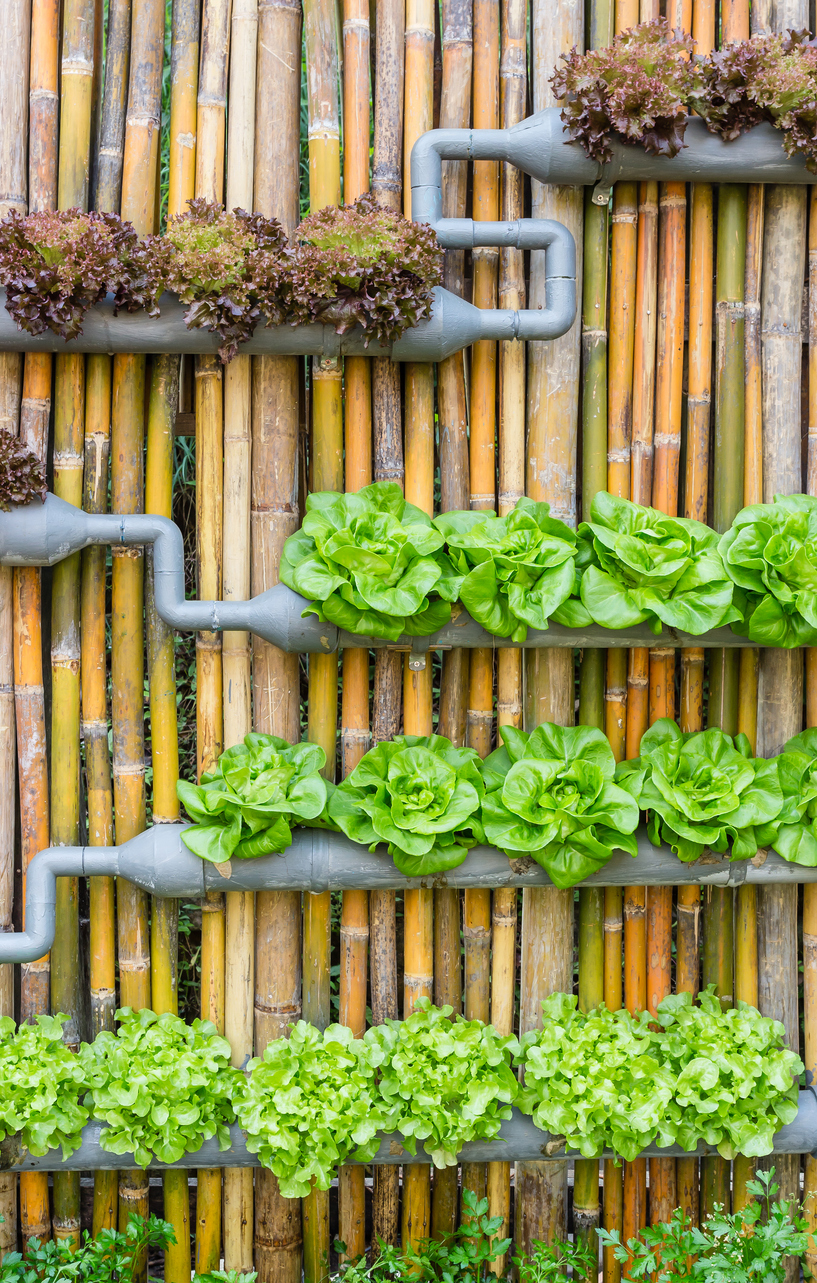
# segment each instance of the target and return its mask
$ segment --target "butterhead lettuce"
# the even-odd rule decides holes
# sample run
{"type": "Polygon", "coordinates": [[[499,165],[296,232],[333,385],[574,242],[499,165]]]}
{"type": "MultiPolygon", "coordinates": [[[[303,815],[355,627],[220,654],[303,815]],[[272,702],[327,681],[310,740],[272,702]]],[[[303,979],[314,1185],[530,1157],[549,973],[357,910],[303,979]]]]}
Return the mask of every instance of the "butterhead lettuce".
{"type": "Polygon", "coordinates": [[[733,630],[759,644],[788,648],[817,645],[817,499],[806,495],[776,496],[774,503],[752,505],[741,510],[720,540],[720,553],[726,570],[744,599],[743,622],[735,622],[733,630]]]}

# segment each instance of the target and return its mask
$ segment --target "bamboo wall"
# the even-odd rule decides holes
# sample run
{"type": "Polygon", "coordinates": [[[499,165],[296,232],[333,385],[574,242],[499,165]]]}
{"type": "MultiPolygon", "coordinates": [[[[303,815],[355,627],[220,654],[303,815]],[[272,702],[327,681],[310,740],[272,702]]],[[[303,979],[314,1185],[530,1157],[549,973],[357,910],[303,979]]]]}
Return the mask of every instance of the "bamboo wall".
{"type": "MultiPolygon", "coordinates": [[[[742,503],[817,487],[817,199],[802,188],[619,183],[607,210],[580,189],[538,186],[507,165],[444,163],[444,215],[479,218],[557,217],[574,232],[582,269],[581,312],[569,334],[551,344],[483,343],[437,366],[240,356],[225,370],[213,358],[0,356],[0,421],[49,462],[50,488],[85,509],[172,514],[184,526],[192,587],[203,597],[243,598],[275,584],[282,541],[298,527],[306,489],[357,489],[373,480],[396,480],[428,512],[471,506],[507,512],[525,492],[574,525],[599,488],[725,529],[742,503]]],[[[304,212],[373,190],[381,202],[411,214],[406,165],[413,141],[431,126],[507,127],[553,102],[548,79],[560,53],[659,15],[658,0],[548,0],[220,0],[4,0],[0,6],[1,212],[72,206],[118,210],[145,234],[196,194],[277,217],[291,236],[304,212]]],[[[632,756],[652,719],[676,715],[686,731],[713,725],[745,734],[768,756],[817,715],[814,653],[666,651],[451,651],[418,673],[395,651],[302,659],[235,632],[176,642],[151,608],[151,558],[132,550],[90,550],[48,572],[0,569],[0,930],[19,920],[27,861],[46,844],[108,844],[178,817],[178,768],[200,773],[252,728],[323,744],[331,777],[347,774],[370,745],[399,732],[444,734],[487,755],[501,726],[578,721],[605,728],[617,757],[632,756]]],[[[385,893],[214,895],[198,906],[152,901],[123,881],[61,882],[53,957],[0,977],[0,1015],[65,1010],[71,1044],[111,1026],[117,1004],[205,1014],[228,1034],[239,1066],[302,1015],[320,1026],[339,1019],[354,1029],[405,1012],[422,993],[508,1032],[533,1027],[548,992],[577,989],[581,1004],[654,1008],[667,991],[714,983],[725,1005],[741,997],[780,1019],[811,1070],[817,1060],[817,889],[609,889],[385,893]]],[[[424,1168],[341,1169],[332,1194],[285,1201],[269,1172],[167,1173],[161,1190],[139,1172],[101,1173],[87,1190],[74,1175],[0,1177],[0,1253],[37,1233],[67,1238],[162,1205],[180,1240],[165,1261],[165,1278],[180,1283],[196,1268],[257,1268],[262,1283],[318,1281],[336,1233],[355,1257],[374,1239],[411,1241],[455,1226],[462,1186],[486,1193],[518,1243],[618,1226],[627,1234],[683,1204],[693,1217],[741,1195],[749,1163],[684,1159],[607,1163],[493,1164],[431,1174],[424,1168]]],[[[487,308],[543,305],[543,255],[491,249],[446,254],[446,286],[487,308]]],[[[754,31],[809,24],[807,1],[665,0],[659,10],[697,37],[699,52],[754,31]]],[[[816,1160],[776,1159],[784,1193],[817,1188],[816,1160]]],[[[605,1256],[604,1283],[618,1283],[619,1267],[605,1256]]]]}

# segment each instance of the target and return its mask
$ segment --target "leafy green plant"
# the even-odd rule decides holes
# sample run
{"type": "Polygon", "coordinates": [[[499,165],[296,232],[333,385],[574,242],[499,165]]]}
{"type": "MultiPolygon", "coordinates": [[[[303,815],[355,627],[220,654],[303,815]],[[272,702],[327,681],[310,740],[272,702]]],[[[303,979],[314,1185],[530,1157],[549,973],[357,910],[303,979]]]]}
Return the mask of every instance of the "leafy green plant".
{"type": "Polygon", "coordinates": [[[292,1029],[289,1038],[271,1041],[260,1058],[250,1061],[248,1079],[237,1083],[234,1098],[239,1121],[247,1134],[247,1146],[278,1178],[284,1197],[305,1197],[313,1184],[324,1191],[330,1187],[336,1167],[351,1158],[370,1159],[378,1149],[377,1131],[384,1119],[378,1096],[372,1059],[364,1042],[354,1039],[349,1029],[333,1024],[322,1033],[301,1020],[292,1029]]]}
{"type": "Polygon", "coordinates": [[[269,734],[249,733],[241,744],[227,750],[219,757],[215,771],[203,774],[200,786],[181,780],[177,783],[178,797],[195,824],[183,831],[182,839],[192,852],[216,864],[235,858],[252,858],[284,851],[292,842],[292,824],[316,819],[325,808],[327,797],[327,785],[319,773],[326,761],[325,752],[320,746],[307,742],[291,745],[285,740],[269,734]]]}
{"type": "Polygon", "coordinates": [[[720,540],[719,550],[726,570],[745,602],[743,608],[744,620],[733,624],[734,631],[746,636],[755,643],[781,647],[796,647],[817,644],[817,499],[806,495],[776,496],[774,503],[753,505],[741,510],[720,540]]]}
{"type": "Polygon", "coordinates": [[[716,1147],[723,1158],[732,1159],[738,1154],[761,1156],[772,1152],[774,1131],[795,1118],[798,1107],[798,1075],[804,1070],[799,1055],[785,1047],[785,1029],[780,1022],[761,1016],[756,1009],[742,1002],[724,1011],[711,985],[694,1005],[690,993],[669,994],[657,1007],[657,1019],[664,1032],[656,1035],[662,1064],[674,1078],[673,1099],[667,1118],[659,1132],[660,1144],[676,1142],[691,1151],[701,1139],[716,1147]]]}
{"type": "Polygon", "coordinates": [[[681,1207],[674,1211],[670,1222],[644,1228],[624,1246],[618,1231],[596,1230],[603,1246],[612,1248],[616,1259],[627,1266],[628,1277],[633,1280],[649,1280],[653,1283],[679,1283],[698,1278],[706,1283],[783,1283],[787,1276],[786,1256],[804,1257],[808,1243],[808,1222],[797,1215],[797,1201],[774,1201],[779,1188],[773,1181],[774,1167],[769,1172],[761,1171],[745,1186],[753,1201],[730,1216],[718,1205],[700,1228],[691,1223],[681,1207]]]}
{"type": "MultiPolygon", "coordinates": [[[[488,1199],[478,1200],[472,1190],[462,1187],[462,1221],[454,1231],[437,1239],[423,1239],[415,1246],[410,1243],[403,1249],[381,1242],[377,1253],[368,1266],[365,1257],[343,1264],[337,1274],[331,1276],[333,1283],[388,1283],[392,1280],[418,1279],[418,1283],[481,1283],[489,1278],[488,1266],[506,1252],[511,1243],[510,1239],[500,1239],[496,1236],[502,1225],[502,1217],[488,1217],[488,1199]]],[[[345,1245],[337,1244],[339,1251],[345,1251],[345,1245]]]]}
{"type": "Polygon", "coordinates": [[[530,734],[509,726],[499,728],[504,744],[485,759],[482,769],[486,787],[480,814],[485,839],[512,857],[527,852],[544,868],[555,885],[568,888],[604,866],[617,848],[637,855],[634,833],[639,821],[639,808],[631,795],[614,783],[616,764],[609,742],[602,731],[584,726],[565,728],[546,722],[530,734]]]}
{"type": "Polygon", "coordinates": [[[513,1262],[518,1283],[566,1283],[570,1279],[589,1279],[598,1271],[597,1248],[594,1252],[589,1244],[577,1237],[573,1240],[546,1243],[540,1240],[532,1240],[528,1254],[514,1257],[513,1262]]]}
{"type": "Polygon", "coordinates": [[[27,504],[36,498],[45,499],[47,488],[42,464],[35,454],[28,450],[20,439],[5,431],[0,430],[0,510],[8,510],[11,504],[27,504]]]}
{"type": "Polygon", "coordinates": [[[41,211],[24,216],[12,210],[0,224],[0,283],[7,289],[6,307],[20,329],[37,336],[49,329],[68,341],[82,333],[82,321],[87,310],[111,292],[115,294],[115,312],[122,307],[129,311],[145,309],[153,316],[158,315],[154,300],[156,285],[153,257],[131,226],[112,213],[84,213],[76,208],[63,211],[41,211]]]}
{"type": "Polygon", "coordinates": [[[449,560],[442,552],[443,536],[424,512],[405,501],[401,488],[393,482],[378,482],[353,494],[326,492],[309,494],[306,503],[306,513],[301,529],[285,541],[279,568],[280,580],[313,603],[309,611],[347,631],[397,640],[402,634],[423,635],[434,632],[448,622],[452,613],[449,603],[457,599],[458,584],[449,560]]]}
{"type": "Polygon", "coordinates": [[[522,496],[511,513],[501,519],[488,512],[450,512],[439,515],[432,524],[445,535],[447,550],[461,579],[458,597],[474,619],[495,635],[525,642],[528,627],[546,630],[551,616],[561,623],[560,610],[573,593],[576,585],[576,533],[562,522],[549,516],[550,506],[522,496]]]}
{"type": "Polygon", "coordinates": [[[221,1151],[230,1148],[229,1124],[235,1120],[231,1099],[234,1082],[241,1075],[230,1067],[230,1046],[209,1021],[194,1020],[190,1026],[172,1014],[124,1008],[117,1012],[117,1033],[101,1032],[92,1044],[83,1044],[79,1054],[96,1116],[107,1124],[101,1135],[101,1145],[108,1153],[133,1154],[137,1165],[144,1167],[155,1157],[165,1163],[176,1163],[184,1154],[196,1151],[205,1140],[217,1136],[221,1151]]]}
{"type": "Polygon", "coordinates": [[[751,39],[730,44],[703,61],[699,69],[700,80],[692,96],[692,104],[711,130],[728,140],[733,140],[762,121],[770,122],[782,131],[787,155],[802,154],[811,172],[817,172],[817,52],[810,42],[808,31],[790,30],[784,33],[754,35],[751,39]]]}
{"type": "Polygon", "coordinates": [[[149,241],[164,287],[176,293],[188,307],[184,317],[187,328],[203,328],[217,333],[221,341],[219,355],[225,364],[237,354],[238,344],[250,338],[262,317],[275,325],[282,322],[288,309],[286,282],[288,261],[286,237],[278,221],[237,209],[227,212],[220,204],[197,198],[188,201],[189,212],[170,219],[164,237],[154,237],[149,241]]]}
{"type": "Polygon", "coordinates": [[[18,1133],[24,1147],[33,1155],[43,1156],[51,1149],[61,1147],[65,1159],[80,1146],[82,1129],[90,1114],[81,1101],[85,1088],[85,1075],[82,1061],[63,1043],[63,1029],[68,1017],[37,1015],[33,1024],[24,1023],[15,1028],[14,1021],[8,1017],[0,1017],[0,1140],[18,1133]]]}
{"type": "Polygon", "coordinates": [[[647,621],[653,632],[660,636],[663,624],[697,635],[740,618],[740,612],[732,605],[733,585],[725,570],[718,549],[718,534],[704,525],[691,519],[669,517],[662,513],[600,491],[591,502],[591,522],[582,522],[578,529],[579,549],[577,560],[581,576],[580,595],[589,619],[607,628],[624,628],[647,621]]]}
{"type": "Polygon", "coordinates": [[[195,1274],[191,1283],[255,1283],[258,1277],[257,1272],[246,1273],[234,1269],[227,1271],[217,1270],[202,1274],[195,1274]]]}
{"type": "Polygon", "coordinates": [[[411,222],[395,211],[379,205],[371,194],[362,195],[351,206],[330,206],[309,215],[297,230],[298,247],[293,275],[293,290],[297,319],[331,324],[340,335],[360,324],[368,341],[373,337],[383,344],[393,343],[404,331],[430,315],[433,287],[442,284],[443,253],[431,226],[411,222]]]}
{"type": "Polygon", "coordinates": [[[364,1037],[374,1067],[379,1071],[379,1091],[384,1111],[383,1128],[400,1133],[410,1154],[416,1153],[416,1142],[422,1141],[436,1168],[456,1165],[458,1151],[469,1141],[491,1139],[498,1133],[502,1120],[509,1117],[519,1088],[509,1061],[519,1045],[514,1036],[500,1036],[492,1026],[453,1015],[451,1006],[433,1007],[428,998],[419,998],[410,1016],[401,1022],[390,1020],[367,1031],[364,1037]]]}
{"type": "Polygon", "coordinates": [[[749,859],[774,840],[785,803],[776,759],[753,758],[748,739],[742,734],[733,738],[714,728],[703,732],[684,733],[669,719],[658,719],[641,738],[641,757],[619,764],[615,779],[647,814],[648,835],[655,846],[666,841],[681,860],[688,862],[698,859],[707,848],[735,859],[749,859]]]}
{"type": "Polygon", "coordinates": [[[152,1215],[147,1219],[131,1213],[125,1232],[103,1227],[95,1238],[86,1234],[84,1242],[76,1248],[68,1241],[57,1239],[43,1243],[35,1237],[27,1244],[25,1256],[17,1252],[8,1252],[0,1265],[0,1283],[110,1283],[136,1283],[148,1250],[164,1250],[176,1240],[172,1225],[152,1215]]]}
{"type": "Polygon", "coordinates": [[[817,729],[811,728],[788,740],[782,753],[776,760],[784,798],[784,807],[778,820],[777,831],[770,845],[788,861],[810,867],[817,866],[817,830],[814,823],[817,818],[817,729]]]}
{"type": "Polygon", "coordinates": [[[397,868],[407,876],[424,876],[459,865],[480,834],[479,811],[484,789],[478,754],[470,748],[454,748],[448,739],[437,735],[426,737],[402,735],[381,743],[365,754],[357,766],[331,794],[327,812],[329,820],[354,841],[366,844],[373,852],[379,843],[385,842],[397,868]]]}
{"type": "Polygon", "coordinates": [[[542,1003],[542,1029],[529,1031],[522,1039],[518,1063],[524,1067],[524,1081],[517,1104],[541,1128],[564,1140],[567,1147],[593,1158],[606,1148],[630,1160],[654,1140],[672,1098],[673,1082],[671,1072],[662,1066],[645,1012],[637,1020],[624,1009],[612,1012],[603,1005],[589,1013],[578,1012],[576,995],[554,994],[542,1003]]]}
{"type": "Polygon", "coordinates": [[[690,56],[695,42],[680,31],[671,31],[666,19],[660,18],[634,27],[618,35],[610,46],[580,54],[575,50],[561,56],[565,65],[556,67],[550,81],[555,97],[566,100],[561,115],[570,137],[581,144],[588,156],[603,162],[613,159],[612,142],[642,143],[649,154],[675,156],[682,147],[688,115],[686,105],[694,84],[695,75],[690,56]]]}

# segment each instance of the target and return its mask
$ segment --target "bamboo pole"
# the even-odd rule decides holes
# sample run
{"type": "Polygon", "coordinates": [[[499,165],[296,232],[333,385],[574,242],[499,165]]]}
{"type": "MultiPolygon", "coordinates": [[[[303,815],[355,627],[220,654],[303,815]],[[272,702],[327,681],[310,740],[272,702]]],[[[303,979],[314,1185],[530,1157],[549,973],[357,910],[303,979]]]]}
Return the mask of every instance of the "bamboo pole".
{"type": "Polygon", "coordinates": [[[201,53],[197,96],[195,164],[195,194],[222,204],[224,191],[225,140],[228,62],[231,0],[204,0],[201,30],[201,53]]]}
{"type": "MultiPolygon", "coordinates": [[[[809,212],[808,247],[809,316],[808,353],[808,406],[809,410],[807,451],[806,492],[811,495],[817,494],[817,200],[811,192],[809,212]]],[[[817,1036],[817,979],[817,898],[807,886],[803,889],[803,956],[804,1062],[809,1082],[813,1082],[817,1061],[817,1048],[814,1041],[817,1036]]],[[[805,1164],[803,1211],[811,1230],[806,1257],[806,1266],[813,1274],[817,1261],[817,1245],[814,1238],[817,1225],[817,1159],[807,1154],[805,1164]]],[[[805,670],[806,726],[817,725],[817,657],[813,648],[805,651],[805,670]]]]}
{"type": "MultiPolygon", "coordinates": [[[[291,238],[299,221],[298,188],[301,39],[301,11],[298,1],[258,0],[258,25],[253,207],[268,217],[277,217],[291,238]]],[[[299,364],[296,358],[256,358],[253,363],[251,557],[251,587],[253,595],[275,584],[282,542],[299,526],[297,451],[299,423],[299,364]]],[[[272,1038],[282,1036],[301,1012],[301,961],[300,894],[289,892],[266,892],[256,895],[255,1012],[255,1049],[260,1055],[272,1038]]],[[[299,1204],[282,1198],[273,1174],[262,1171],[255,1179],[255,1265],[262,1283],[300,1283],[302,1234],[299,1204]]],[[[255,728],[295,741],[300,738],[299,657],[287,655],[253,637],[253,695],[255,728]]]]}
{"type": "MultiPolygon", "coordinates": [[[[770,501],[775,493],[788,494],[802,490],[799,424],[802,350],[801,308],[807,234],[806,195],[784,185],[766,188],[761,313],[762,359],[762,481],[764,501],[770,501]]],[[[797,889],[781,888],[757,896],[758,948],[758,1005],[763,1014],[782,1019],[791,1049],[799,1048],[799,1026],[797,1008],[797,889]]],[[[803,702],[803,656],[796,651],[771,651],[760,656],[758,708],[758,752],[765,757],[778,752],[787,738],[801,729],[803,702]]],[[[751,14],[755,31],[765,25],[773,29],[808,24],[808,6],[800,0],[795,4],[772,3],[751,14]]],[[[781,1198],[796,1197],[799,1186],[799,1158],[775,1160],[781,1198]]],[[[787,1277],[795,1278],[794,1261],[788,1262],[787,1277]]]]}
{"type": "Polygon", "coordinates": [[[200,0],[176,0],[172,12],[171,49],[171,76],[168,199],[168,218],[177,217],[185,212],[187,203],[195,193],[196,173],[197,106],[198,84],[200,19],[200,0]]]}
{"type": "MultiPolygon", "coordinates": [[[[250,357],[238,356],[224,370],[223,587],[224,600],[243,600],[250,596],[250,526],[252,363],[250,357]]],[[[234,0],[231,19],[230,110],[227,126],[226,208],[253,208],[253,173],[258,14],[257,0],[234,0]]],[[[225,1034],[231,1046],[233,1066],[243,1068],[253,1054],[254,932],[255,893],[228,892],[225,898],[225,1034]]],[[[239,744],[251,729],[251,652],[248,632],[225,632],[222,637],[224,748],[239,744]]],[[[225,1168],[223,1174],[223,1239],[225,1270],[251,1271],[253,1259],[253,1174],[246,1169],[225,1168]]]]}
{"type": "Polygon", "coordinates": [[[58,92],[59,60],[60,0],[32,0],[31,15],[31,55],[29,97],[29,146],[28,203],[30,212],[55,208],[57,201],[59,96],[58,92]]]}
{"type": "Polygon", "coordinates": [[[105,72],[98,147],[92,195],[92,208],[107,211],[116,211],[120,208],[130,50],[131,0],[109,0],[105,72]]]}
{"type": "MultiPolygon", "coordinates": [[[[576,518],[576,468],[580,342],[580,326],[578,320],[566,335],[552,343],[531,345],[528,354],[528,433],[526,491],[533,498],[550,502],[552,515],[574,526],[576,518]]],[[[539,1024],[541,999],[551,992],[572,987],[572,893],[556,890],[526,888],[523,897],[520,1027],[523,1032],[539,1024]]],[[[555,1163],[544,1169],[531,1164],[516,1164],[516,1249],[528,1252],[532,1240],[565,1237],[567,1201],[567,1163],[555,1163]]],[[[534,3],[531,14],[533,89],[534,111],[554,104],[548,79],[560,53],[583,43],[581,8],[565,0],[553,4],[534,3]]],[[[526,725],[531,728],[546,720],[569,725],[574,721],[572,654],[541,650],[526,655],[526,725]]],[[[572,230],[578,247],[582,246],[582,190],[532,184],[532,216],[554,217],[572,230]]],[[[537,307],[545,303],[542,281],[543,255],[531,255],[530,307],[537,307]]]]}

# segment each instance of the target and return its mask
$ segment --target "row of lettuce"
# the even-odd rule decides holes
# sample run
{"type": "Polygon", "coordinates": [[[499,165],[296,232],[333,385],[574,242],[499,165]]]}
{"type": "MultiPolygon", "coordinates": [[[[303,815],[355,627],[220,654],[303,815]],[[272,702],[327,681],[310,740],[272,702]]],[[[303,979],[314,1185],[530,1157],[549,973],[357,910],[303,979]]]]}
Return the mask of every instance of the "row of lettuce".
{"type": "Polygon", "coordinates": [[[563,102],[562,118],[570,135],[592,158],[605,162],[612,158],[612,143],[641,143],[650,154],[673,157],[685,146],[684,135],[692,112],[703,119],[710,131],[730,142],[765,121],[781,131],[786,154],[803,156],[809,170],[817,173],[817,136],[814,129],[814,103],[817,96],[817,51],[806,29],[754,35],[749,39],[727,43],[703,56],[695,56],[695,40],[684,31],[671,29],[665,17],[640,24],[619,34],[610,46],[565,54],[550,80],[555,96],[563,102]]]}
{"type": "Polygon", "coordinates": [[[63,1017],[38,1016],[33,1026],[0,1019],[0,1140],[13,1135],[35,1156],[61,1146],[65,1159],[81,1145],[81,1130],[91,1116],[105,1123],[100,1143],[108,1153],[133,1155],[141,1167],[156,1159],[172,1164],[214,1137],[223,1151],[231,1146],[229,1126],[237,1120],[246,1134],[248,1149],[276,1174],[286,1197],[305,1197],[313,1183],[326,1190],[337,1166],[348,1160],[370,1161],[380,1147],[379,1132],[397,1134],[411,1155],[420,1141],[438,1168],[452,1166],[466,1142],[493,1140],[515,1105],[536,1124],[588,1158],[608,1149],[629,1161],[648,1146],[676,1144],[691,1152],[702,1140],[726,1157],[772,1153],[775,1130],[796,1118],[802,1061],[784,1045],[784,1027],[742,1003],[727,1011],[709,989],[695,1006],[689,993],[666,997],[654,1016],[600,1009],[579,1013],[575,996],[557,993],[543,1003],[543,1027],[518,1039],[421,999],[405,1022],[387,1021],[357,1039],[342,1025],[321,1031],[301,1020],[242,1072],[230,1065],[230,1046],[209,1021],[186,1024],[175,1015],[122,1009],[116,1033],[104,1032],[74,1055],[62,1042],[63,1017]]]}
{"type": "Polygon", "coordinates": [[[788,648],[817,645],[817,499],[807,495],[776,496],[775,501],[743,508],[723,535],[693,519],[674,517],[600,491],[593,499],[588,518],[575,530],[550,515],[550,505],[522,497],[510,514],[498,518],[491,512],[451,511],[432,518],[405,500],[398,484],[380,481],[355,493],[322,492],[308,495],[302,527],[285,542],[280,565],[281,580],[310,601],[318,617],[354,634],[387,639],[428,635],[445,626],[461,607],[493,635],[524,644],[529,628],[546,631],[551,621],[578,630],[594,625],[618,630],[646,623],[657,637],[665,626],[697,637],[724,625],[754,644],[788,648]]]}
{"type": "Polygon", "coordinates": [[[330,324],[341,334],[359,324],[367,338],[389,344],[430,314],[433,287],[442,283],[442,252],[431,227],[410,222],[365,194],[349,207],[330,206],[305,218],[290,244],[279,222],[237,209],[229,213],[221,206],[198,198],[189,202],[189,212],[170,220],[165,235],[139,238],[131,225],[112,213],[79,211],[36,212],[25,217],[13,211],[0,224],[0,284],[7,290],[6,306],[19,328],[35,336],[49,330],[68,340],[80,336],[85,313],[108,294],[113,294],[115,311],[144,312],[154,318],[160,315],[160,294],[169,290],[186,304],[185,320],[188,328],[203,328],[219,335],[221,360],[228,362],[259,324],[330,324]]]}
{"type": "Polygon", "coordinates": [[[601,870],[617,849],[637,856],[636,828],[645,813],[650,842],[668,844],[680,859],[691,863],[708,850],[747,860],[769,846],[790,862],[817,867],[817,729],[809,729],[788,741],[779,757],[754,758],[746,735],[729,736],[715,728],[686,734],[670,719],[660,719],[643,736],[640,757],[616,765],[607,737],[599,729],[543,724],[532,733],[502,726],[503,745],[482,761],[474,749],[454,747],[447,738],[400,735],[371,749],[338,787],[319,774],[327,762],[322,747],[305,741],[294,745],[268,734],[252,733],[221,756],[214,771],[203,775],[200,785],[179,781],[178,795],[193,823],[181,836],[191,852],[217,864],[283,852],[292,843],[294,825],[335,830],[373,851],[384,844],[396,867],[409,878],[430,876],[457,867],[476,843],[494,845],[512,859],[530,855],[557,886],[568,887],[601,870]]]}

